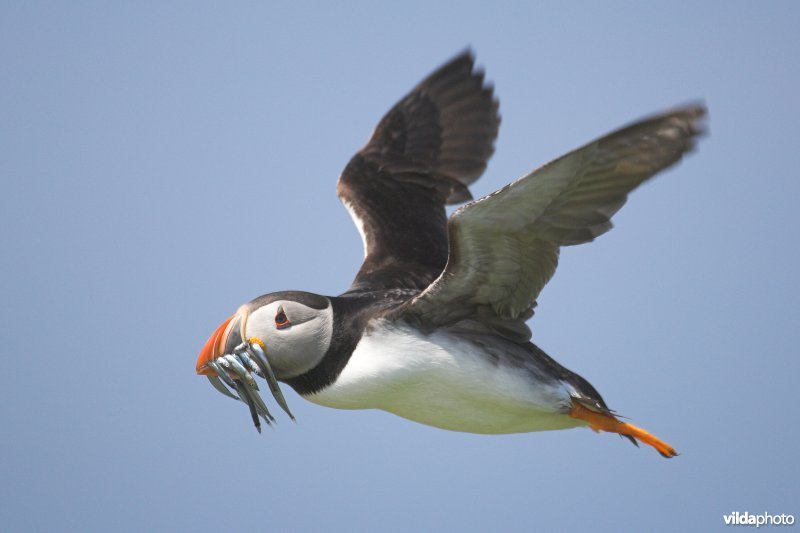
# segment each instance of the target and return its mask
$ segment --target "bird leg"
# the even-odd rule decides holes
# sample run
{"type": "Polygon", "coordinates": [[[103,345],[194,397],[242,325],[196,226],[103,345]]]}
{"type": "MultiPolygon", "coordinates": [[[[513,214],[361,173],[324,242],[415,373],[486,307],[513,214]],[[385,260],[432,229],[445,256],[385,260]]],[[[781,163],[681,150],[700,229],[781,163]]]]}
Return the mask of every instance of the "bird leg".
{"type": "Polygon", "coordinates": [[[641,441],[655,448],[663,457],[669,458],[679,455],[674,448],[657,437],[643,429],[631,424],[619,421],[616,417],[610,414],[592,410],[574,401],[569,412],[570,417],[588,422],[591,428],[595,431],[601,431],[612,432],[641,441]]]}

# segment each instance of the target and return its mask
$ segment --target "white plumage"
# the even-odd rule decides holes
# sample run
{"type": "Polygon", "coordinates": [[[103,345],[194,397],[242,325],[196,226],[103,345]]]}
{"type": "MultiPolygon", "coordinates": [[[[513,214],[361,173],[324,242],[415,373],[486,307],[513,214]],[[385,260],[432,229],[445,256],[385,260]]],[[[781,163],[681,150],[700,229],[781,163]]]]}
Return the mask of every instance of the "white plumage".
{"type": "Polygon", "coordinates": [[[499,434],[570,428],[581,425],[581,421],[564,416],[571,404],[569,386],[559,382],[557,386],[538,385],[517,368],[494,364],[487,358],[486,353],[470,342],[441,330],[427,336],[412,327],[394,324],[382,319],[373,322],[357,346],[346,366],[333,384],[319,392],[303,396],[308,400],[321,405],[343,409],[381,409],[411,420],[444,429],[467,432],[499,434]]]}

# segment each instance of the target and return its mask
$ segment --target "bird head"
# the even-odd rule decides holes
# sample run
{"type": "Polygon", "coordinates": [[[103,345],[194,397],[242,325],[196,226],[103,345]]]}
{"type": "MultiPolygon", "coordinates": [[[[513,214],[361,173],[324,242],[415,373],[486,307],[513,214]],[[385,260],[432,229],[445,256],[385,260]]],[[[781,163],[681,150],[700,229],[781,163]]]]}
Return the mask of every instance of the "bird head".
{"type": "Polygon", "coordinates": [[[260,345],[274,372],[276,378],[280,380],[288,379],[301,375],[315,367],[322,359],[330,346],[333,332],[333,312],[331,302],[327,297],[300,291],[282,291],[261,296],[242,306],[219,326],[204,345],[198,358],[196,368],[198,374],[216,377],[217,373],[210,363],[223,355],[233,353],[234,349],[245,341],[260,345]]]}

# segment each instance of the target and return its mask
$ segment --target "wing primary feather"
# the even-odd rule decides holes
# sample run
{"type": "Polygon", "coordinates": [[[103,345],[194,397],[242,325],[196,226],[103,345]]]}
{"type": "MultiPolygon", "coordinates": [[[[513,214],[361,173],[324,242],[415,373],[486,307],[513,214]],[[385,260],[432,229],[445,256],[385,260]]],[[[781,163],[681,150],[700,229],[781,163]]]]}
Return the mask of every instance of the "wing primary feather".
{"type": "Polygon", "coordinates": [[[495,192],[457,209],[448,221],[449,251],[446,268],[425,290],[404,308],[403,312],[423,322],[439,325],[476,317],[484,321],[491,315],[500,320],[518,321],[530,316],[542,289],[556,271],[560,247],[589,242],[613,228],[611,218],[625,203],[630,192],[659,172],[675,164],[695,148],[698,137],[704,133],[705,105],[691,104],[648,117],[615,131],[551,162],[495,192]]]}
{"type": "Polygon", "coordinates": [[[467,49],[428,76],[395,105],[379,122],[367,144],[351,159],[339,179],[337,192],[361,232],[365,250],[364,262],[348,292],[397,288],[423,290],[444,270],[448,254],[447,218],[444,205],[472,200],[468,186],[482,174],[493,151],[499,125],[498,103],[491,87],[485,83],[483,72],[475,68],[473,54],[467,49]]]}

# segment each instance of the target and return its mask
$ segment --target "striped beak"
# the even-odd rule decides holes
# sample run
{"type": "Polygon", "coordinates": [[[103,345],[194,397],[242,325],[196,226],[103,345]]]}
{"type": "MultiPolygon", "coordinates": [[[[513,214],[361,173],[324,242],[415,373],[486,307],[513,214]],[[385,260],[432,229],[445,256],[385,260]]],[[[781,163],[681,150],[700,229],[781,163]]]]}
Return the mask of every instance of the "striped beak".
{"type": "Polygon", "coordinates": [[[275,420],[260,396],[255,376],[265,379],[273,396],[282,409],[294,420],[294,417],[290,411],[266,355],[266,347],[262,341],[256,338],[245,340],[241,338],[246,321],[246,315],[237,313],[224,321],[207,340],[201,351],[196,364],[197,374],[206,376],[214,388],[226,396],[239,400],[248,405],[253,422],[257,430],[261,432],[260,418],[270,426],[275,420]]]}
{"type": "Polygon", "coordinates": [[[203,347],[197,360],[196,369],[197,374],[209,376],[217,376],[218,374],[210,364],[217,359],[220,355],[224,354],[224,350],[230,330],[231,323],[238,315],[232,315],[221,324],[208,339],[203,347]]]}

